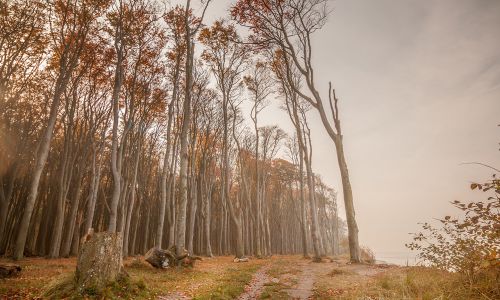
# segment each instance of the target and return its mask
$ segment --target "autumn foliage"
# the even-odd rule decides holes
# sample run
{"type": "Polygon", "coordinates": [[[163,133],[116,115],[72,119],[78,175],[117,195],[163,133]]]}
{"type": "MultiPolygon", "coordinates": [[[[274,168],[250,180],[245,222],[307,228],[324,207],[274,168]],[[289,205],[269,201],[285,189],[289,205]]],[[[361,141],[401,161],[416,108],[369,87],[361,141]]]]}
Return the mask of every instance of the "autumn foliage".
{"type": "Polygon", "coordinates": [[[500,181],[494,174],[492,179],[485,183],[472,183],[470,188],[488,194],[487,200],[466,203],[456,200],[452,202],[453,206],[463,212],[462,217],[458,218],[447,216],[439,220],[441,227],[436,227],[428,223],[422,225],[423,231],[413,235],[414,241],[406,246],[411,249],[419,252],[418,256],[427,264],[445,270],[457,272],[464,275],[472,289],[479,282],[490,279],[492,284],[486,286],[493,289],[495,280],[497,284],[496,290],[498,294],[498,285],[500,262],[500,181]]]}

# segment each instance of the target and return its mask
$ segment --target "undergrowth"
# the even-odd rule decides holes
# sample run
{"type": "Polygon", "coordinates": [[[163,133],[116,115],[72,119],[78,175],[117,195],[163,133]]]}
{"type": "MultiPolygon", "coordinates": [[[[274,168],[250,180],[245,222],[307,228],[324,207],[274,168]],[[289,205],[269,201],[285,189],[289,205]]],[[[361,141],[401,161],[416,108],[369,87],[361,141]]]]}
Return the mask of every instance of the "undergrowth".
{"type": "Polygon", "coordinates": [[[424,300],[439,299],[454,299],[458,300],[475,299],[500,299],[500,295],[498,281],[494,282],[495,278],[493,274],[485,275],[481,281],[476,282],[475,286],[464,284],[464,276],[460,274],[427,267],[408,267],[389,272],[379,276],[376,276],[372,282],[368,282],[359,288],[350,291],[338,298],[341,299],[363,299],[367,297],[379,299],[420,299],[424,300]]]}
{"type": "Polygon", "coordinates": [[[88,287],[80,291],[77,287],[76,281],[74,275],[70,274],[59,278],[52,282],[42,296],[45,299],[114,299],[118,298],[123,299],[127,299],[148,298],[150,295],[148,290],[143,280],[132,280],[128,275],[120,275],[116,281],[108,283],[102,288],[92,287],[88,287]]]}

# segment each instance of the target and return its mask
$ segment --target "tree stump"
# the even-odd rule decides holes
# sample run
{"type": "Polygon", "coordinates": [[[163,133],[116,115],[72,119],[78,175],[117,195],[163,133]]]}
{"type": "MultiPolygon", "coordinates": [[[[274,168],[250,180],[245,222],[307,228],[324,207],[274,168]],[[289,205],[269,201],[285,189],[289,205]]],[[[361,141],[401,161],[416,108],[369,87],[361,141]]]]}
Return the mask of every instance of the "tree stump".
{"type": "Polygon", "coordinates": [[[145,260],[149,263],[156,268],[167,268],[176,266],[191,267],[193,266],[196,260],[201,260],[201,258],[196,256],[191,256],[186,252],[179,256],[177,256],[175,250],[175,246],[173,246],[167,250],[161,249],[157,247],[151,248],[145,255],[145,260]]]}
{"type": "Polygon", "coordinates": [[[96,233],[91,232],[82,239],[80,251],[78,256],[76,272],[76,278],[77,286],[80,291],[90,288],[101,289],[108,283],[116,280],[121,271],[122,263],[122,237],[121,233],[102,232],[96,233]]]}
{"type": "Polygon", "coordinates": [[[16,275],[17,273],[21,271],[21,266],[13,264],[0,264],[0,279],[16,275]]]}

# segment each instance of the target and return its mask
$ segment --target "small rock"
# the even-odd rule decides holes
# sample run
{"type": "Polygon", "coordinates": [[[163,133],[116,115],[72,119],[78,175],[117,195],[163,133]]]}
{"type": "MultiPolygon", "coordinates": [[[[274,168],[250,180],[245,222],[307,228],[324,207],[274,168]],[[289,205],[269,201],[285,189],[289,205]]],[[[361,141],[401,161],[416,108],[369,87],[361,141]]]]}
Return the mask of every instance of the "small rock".
{"type": "Polygon", "coordinates": [[[242,258],[236,258],[233,260],[235,263],[244,262],[249,262],[249,259],[246,257],[242,258]]]}

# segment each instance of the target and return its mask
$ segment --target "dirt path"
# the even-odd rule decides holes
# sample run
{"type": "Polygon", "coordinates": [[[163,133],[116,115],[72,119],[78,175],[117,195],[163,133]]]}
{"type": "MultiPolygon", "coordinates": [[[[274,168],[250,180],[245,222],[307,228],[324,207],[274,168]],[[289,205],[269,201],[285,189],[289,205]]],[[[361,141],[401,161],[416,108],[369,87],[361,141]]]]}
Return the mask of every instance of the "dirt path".
{"type": "Polygon", "coordinates": [[[328,272],[329,268],[323,263],[316,263],[309,261],[303,261],[297,264],[298,269],[299,267],[300,272],[295,275],[296,284],[284,290],[288,295],[292,299],[310,299],[313,295],[314,285],[318,277],[318,276],[322,276],[328,272]]]}
{"type": "Polygon", "coordinates": [[[385,270],[379,266],[360,264],[348,264],[347,261],[325,261],[321,263],[315,263],[308,260],[296,260],[282,267],[278,281],[283,285],[282,291],[285,292],[289,299],[302,299],[300,300],[312,299],[315,295],[315,291],[318,287],[325,286],[330,286],[342,290],[350,288],[354,288],[385,270]]]}
{"type": "Polygon", "coordinates": [[[240,300],[249,300],[258,298],[262,292],[265,284],[270,281],[270,277],[266,273],[269,267],[268,265],[262,267],[254,274],[252,279],[250,283],[245,287],[245,292],[241,294],[238,298],[240,300]]]}
{"type": "Polygon", "coordinates": [[[303,264],[301,273],[298,277],[298,284],[295,286],[285,290],[289,296],[293,299],[307,299],[313,295],[313,291],[314,283],[316,279],[316,270],[312,267],[307,264],[303,264]]]}

